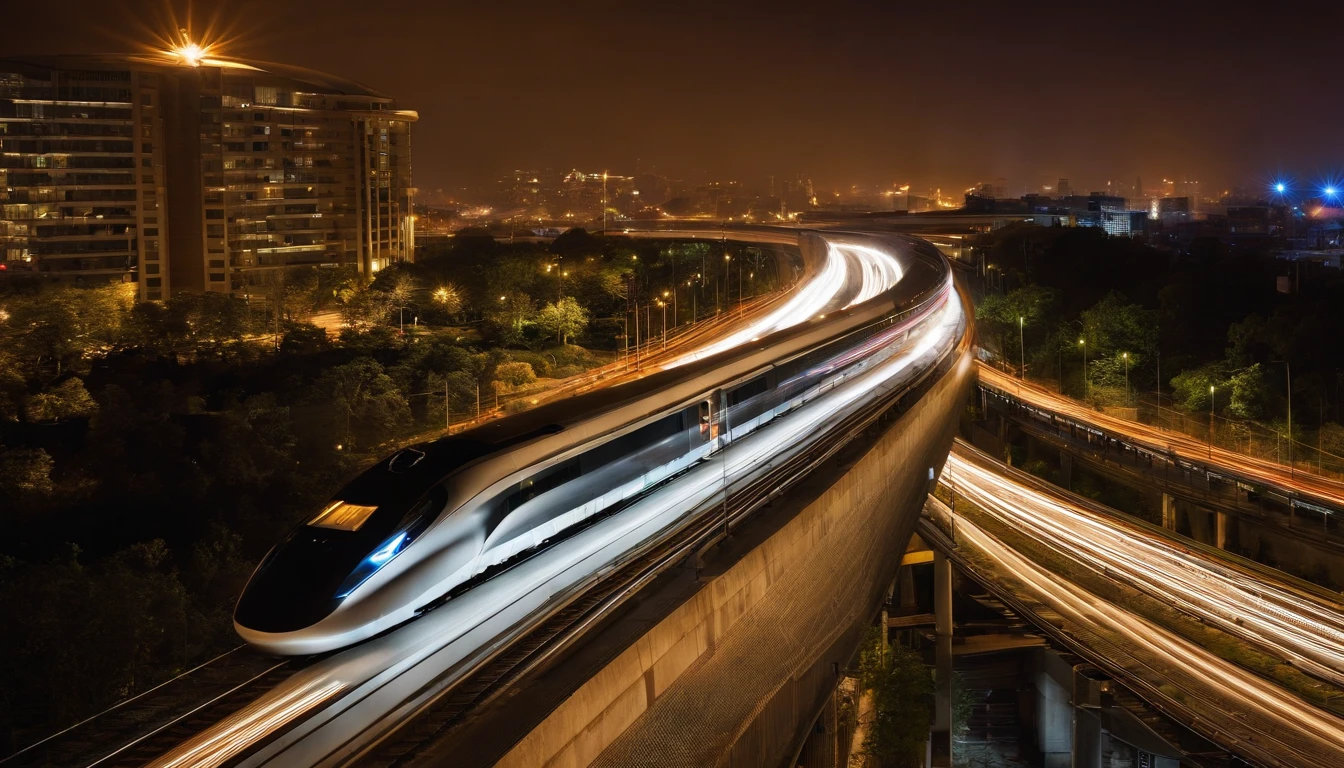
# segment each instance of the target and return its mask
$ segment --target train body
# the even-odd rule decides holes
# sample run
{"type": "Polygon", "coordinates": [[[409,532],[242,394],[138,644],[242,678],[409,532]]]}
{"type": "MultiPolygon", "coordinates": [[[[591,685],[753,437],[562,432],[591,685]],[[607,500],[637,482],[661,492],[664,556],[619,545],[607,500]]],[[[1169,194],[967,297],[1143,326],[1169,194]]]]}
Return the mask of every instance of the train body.
{"type": "MultiPolygon", "coordinates": [[[[754,431],[821,396],[828,387],[866,365],[874,351],[892,347],[952,292],[945,271],[935,280],[891,290],[887,295],[706,359],[617,386],[546,405],[450,437],[405,448],[359,475],[267,555],[248,582],[234,612],[235,628],[244,641],[264,651],[285,655],[316,654],[357,643],[409,620],[505,564],[556,541],[599,516],[611,514],[754,431]]],[[[942,257],[920,252],[915,262],[925,263],[942,257]]]]}

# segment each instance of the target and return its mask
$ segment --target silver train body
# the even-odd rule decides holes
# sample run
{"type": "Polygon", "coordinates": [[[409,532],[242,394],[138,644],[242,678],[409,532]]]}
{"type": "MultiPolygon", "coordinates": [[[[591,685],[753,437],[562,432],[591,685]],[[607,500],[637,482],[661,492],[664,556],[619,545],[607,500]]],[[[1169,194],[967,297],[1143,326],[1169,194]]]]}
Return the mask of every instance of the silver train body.
{"type": "MultiPolygon", "coordinates": [[[[827,391],[826,385],[911,326],[952,293],[947,264],[932,246],[913,239],[885,237],[875,241],[899,260],[905,276],[882,296],[690,364],[652,374],[642,379],[547,405],[444,439],[403,449],[356,477],[317,514],[274,547],[252,575],[235,609],[235,629],[245,641],[263,651],[283,655],[317,654],[358,643],[412,619],[505,564],[554,541],[596,517],[613,513],[744,435],[827,391]]],[[[854,234],[801,234],[805,262],[829,241],[844,238],[874,244],[875,238],[854,234]]]]}

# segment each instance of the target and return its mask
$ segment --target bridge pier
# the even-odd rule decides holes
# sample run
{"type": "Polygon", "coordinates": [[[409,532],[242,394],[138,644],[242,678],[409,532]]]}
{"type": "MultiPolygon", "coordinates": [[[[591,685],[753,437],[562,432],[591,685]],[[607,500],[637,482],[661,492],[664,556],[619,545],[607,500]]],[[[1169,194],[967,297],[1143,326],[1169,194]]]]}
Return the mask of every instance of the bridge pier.
{"type": "Polygon", "coordinates": [[[1060,683],[1059,679],[1068,679],[1072,672],[1065,660],[1054,654],[1038,654],[1035,674],[1036,704],[1036,734],[1037,748],[1041,754],[1043,768],[1071,768],[1074,730],[1073,720],[1074,714],[1070,690],[1060,683]]]}
{"type": "Polygon", "coordinates": [[[1101,768],[1103,763],[1102,757],[1103,737],[1102,726],[1097,716],[1083,708],[1073,708],[1073,751],[1072,768],[1101,768]]]}
{"type": "Polygon", "coordinates": [[[931,731],[932,752],[935,765],[951,765],[952,696],[953,580],[951,561],[941,552],[935,551],[933,566],[934,570],[935,656],[935,716],[931,731]]]}
{"type": "Polygon", "coordinates": [[[1161,495],[1161,516],[1163,528],[1173,532],[1177,531],[1176,504],[1175,498],[1170,493],[1163,492],[1161,495]]]}
{"type": "Polygon", "coordinates": [[[1224,550],[1228,549],[1229,543],[1229,529],[1235,530],[1235,520],[1230,519],[1228,514],[1221,511],[1215,512],[1215,546],[1220,549],[1224,550]]]}

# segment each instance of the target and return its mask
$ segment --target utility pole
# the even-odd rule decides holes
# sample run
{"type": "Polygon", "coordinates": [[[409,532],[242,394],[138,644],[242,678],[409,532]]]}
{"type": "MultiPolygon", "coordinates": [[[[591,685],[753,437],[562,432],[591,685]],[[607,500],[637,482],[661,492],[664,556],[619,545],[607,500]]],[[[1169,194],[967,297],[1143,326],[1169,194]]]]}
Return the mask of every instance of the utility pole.
{"type": "Polygon", "coordinates": [[[444,388],[445,408],[445,430],[451,430],[451,416],[449,394],[448,376],[445,372],[444,388]]]}
{"type": "Polygon", "coordinates": [[[1090,400],[1090,379],[1088,375],[1087,362],[1087,357],[1085,339],[1080,338],[1079,343],[1083,351],[1083,374],[1085,382],[1085,398],[1090,400]]]}
{"type": "Polygon", "coordinates": [[[1024,382],[1025,378],[1025,361],[1024,338],[1024,316],[1019,316],[1019,332],[1020,354],[1020,377],[1024,382]]]}
{"type": "Polygon", "coordinates": [[[1209,389],[1211,398],[1209,430],[1209,456],[1211,461],[1212,455],[1212,450],[1215,434],[1215,410],[1216,394],[1214,385],[1210,385],[1209,389]]]}
{"type": "Polygon", "coordinates": [[[607,226],[607,185],[608,173],[604,170],[603,176],[602,201],[602,211],[603,229],[605,233],[607,226]]]}
{"type": "Polygon", "coordinates": [[[1130,401],[1130,387],[1129,380],[1128,359],[1129,357],[1128,352],[1124,352],[1122,356],[1124,360],[1126,387],[1126,406],[1128,406],[1130,401]]]}

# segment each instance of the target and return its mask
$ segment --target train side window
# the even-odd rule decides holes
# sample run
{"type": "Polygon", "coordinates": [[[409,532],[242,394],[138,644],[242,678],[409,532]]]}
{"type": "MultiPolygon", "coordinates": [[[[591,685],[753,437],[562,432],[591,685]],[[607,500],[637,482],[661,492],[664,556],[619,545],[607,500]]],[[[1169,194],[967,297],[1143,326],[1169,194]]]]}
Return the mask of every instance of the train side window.
{"type": "Polygon", "coordinates": [[[707,430],[711,421],[711,413],[712,407],[710,401],[706,400],[699,403],[699,420],[701,431],[707,430]]]}

